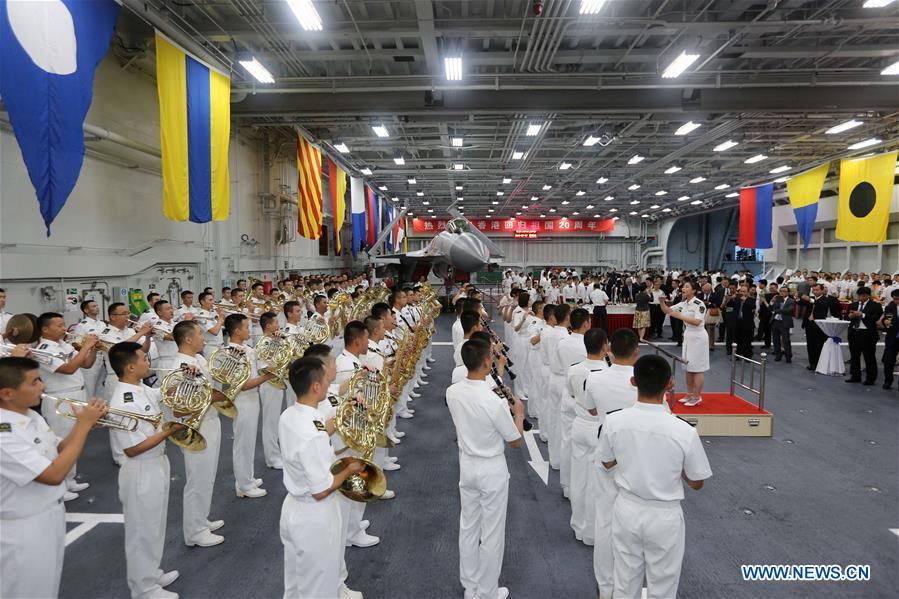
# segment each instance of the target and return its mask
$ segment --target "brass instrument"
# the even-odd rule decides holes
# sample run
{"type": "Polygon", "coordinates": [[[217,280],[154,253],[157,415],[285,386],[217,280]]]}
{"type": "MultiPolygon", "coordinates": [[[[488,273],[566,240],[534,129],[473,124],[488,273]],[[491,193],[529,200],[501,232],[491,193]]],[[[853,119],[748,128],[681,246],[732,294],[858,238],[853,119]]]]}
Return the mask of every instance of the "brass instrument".
{"type": "MultiPolygon", "coordinates": [[[[98,352],[109,352],[110,350],[118,341],[103,338],[98,336],[98,340],[94,346],[94,350],[98,352]]],[[[64,340],[75,347],[80,348],[84,341],[86,336],[81,334],[67,333],[64,340]]]]}
{"type": "MultiPolygon", "coordinates": [[[[114,408],[108,408],[107,414],[98,420],[97,425],[132,432],[138,429],[139,421],[145,421],[150,423],[154,429],[158,428],[163,417],[161,413],[153,416],[114,408]]],[[[56,401],[55,411],[57,415],[77,421],[78,417],[74,410],[75,407],[87,407],[89,402],[63,397],[57,397],[46,394],[42,394],[41,398],[56,401]]]]}
{"type": "MultiPolygon", "coordinates": [[[[53,361],[57,359],[67,362],[74,356],[74,353],[58,353],[30,348],[28,350],[31,358],[40,363],[46,365],[52,365],[53,361]]],[[[11,355],[16,346],[12,344],[0,343],[0,357],[6,357],[11,355]]]]}
{"type": "Polygon", "coordinates": [[[347,446],[361,454],[361,457],[344,457],[331,465],[331,472],[336,474],[352,462],[361,462],[364,467],[362,471],[348,477],[338,490],[351,501],[368,502],[380,498],[386,490],[387,482],[383,470],[371,461],[377,444],[378,435],[383,433],[387,414],[392,401],[385,380],[381,374],[360,368],[351,378],[348,387],[337,408],[335,419],[336,429],[347,446]]]}
{"type": "Polygon", "coordinates": [[[225,346],[214,351],[210,357],[207,367],[211,377],[223,385],[223,389],[219,398],[214,391],[213,407],[223,415],[232,418],[236,417],[238,411],[234,401],[241,391],[244,384],[250,377],[250,364],[245,352],[240,348],[232,346],[225,346]]]}
{"type": "Polygon", "coordinates": [[[163,428],[166,430],[174,424],[180,424],[184,427],[171,435],[170,439],[182,448],[192,451],[200,451],[205,449],[207,444],[200,431],[204,416],[212,404],[212,387],[206,376],[182,367],[165,376],[160,387],[162,402],[173,411],[176,420],[165,424],[163,428]]]}
{"type": "MultiPolygon", "coordinates": [[[[165,335],[172,335],[172,330],[168,330],[156,324],[162,320],[157,318],[153,318],[147,321],[152,324],[151,334],[158,340],[164,340],[165,335]]],[[[137,331],[143,326],[137,321],[130,318],[128,324],[137,331]]],[[[178,323],[172,323],[172,328],[178,323]]]]}
{"type": "Polygon", "coordinates": [[[303,330],[303,337],[311,344],[316,344],[325,343],[333,337],[329,325],[321,315],[314,314],[306,323],[303,330]]]}
{"type": "Polygon", "coordinates": [[[256,343],[255,350],[257,359],[267,362],[269,366],[259,369],[259,374],[270,374],[274,376],[266,382],[279,390],[284,390],[288,387],[286,381],[288,374],[288,370],[294,358],[294,344],[285,337],[275,336],[264,336],[256,343]]]}
{"type": "Polygon", "coordinates": [[[14,314],[7,324],[6,328],[2,333],[3,339],[14,344],[30,344],[36,342],[40,337],[40,332],[37,328],[37,316],[30,313],[14,314]]]}
{"type": "Polygon", "coordinates": [[[259,317],[252,314],[244,313],[245,304],[235,304],[213,303],[213,310],[222,310],[225,315],[238,314],[244,315],[252,321],[258,321],[259,317]]]}

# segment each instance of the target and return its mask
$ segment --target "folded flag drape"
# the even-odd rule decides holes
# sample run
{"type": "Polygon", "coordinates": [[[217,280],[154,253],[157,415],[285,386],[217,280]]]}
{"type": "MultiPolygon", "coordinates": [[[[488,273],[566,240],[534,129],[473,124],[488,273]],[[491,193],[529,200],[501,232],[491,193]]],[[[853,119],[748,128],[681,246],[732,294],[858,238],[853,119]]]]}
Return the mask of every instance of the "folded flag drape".
{"type": "Polygon", "coordinates": [[[314,146],[306,139],[301,134],[297,133],[298,196],[298,231],[301,236],[308,239],[319,239],[322,231],[322,160],[320,150],[314,146]]]}
{"type": "Polygon", "coordinates": [[[772,227],[773,193],[773,182],[762,186],[740,189],[740,213],[738,245],[745,248],[768,249],[773,247],[771,235],[772,227]]]}
{"type": "Polygon", "coordinates": [[[818,203],[826,176],[828,172],[830,163],[826,163],[816,168],[791,178],[787,182],[787,188],[789,199],[797,224],[797,228],[803,244],[803,249],[807,249],[810,241],[812,232],[817,216],[818,203]]]}
{"type": "Polygon", "coordinates": [[[340,255],[341,247],[340,233],[344,223],[346,208],[345,196],[346,192],[346,174],[329,156],[328,160],[329,176],[329,184],[335,232],[336,249],[336,253],[340,255]]]}

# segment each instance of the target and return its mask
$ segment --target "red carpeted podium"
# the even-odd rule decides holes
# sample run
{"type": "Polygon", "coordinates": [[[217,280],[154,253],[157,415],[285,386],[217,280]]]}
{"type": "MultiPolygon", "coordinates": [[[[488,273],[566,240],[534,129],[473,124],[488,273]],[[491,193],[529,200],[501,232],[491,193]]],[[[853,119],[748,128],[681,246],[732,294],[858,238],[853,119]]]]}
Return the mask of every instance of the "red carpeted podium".
{"type": "MultiPolygon", "coordinates": [[[[773,433],[773,414],[738,396],[724,392],[702,393],[702,403],[694,407],[687,407],[678,401],[673,401],[672,412],[694,425],[701,436],[747,436],[770,437],[773,433]]],[[[683,397],[685,393],[675,393],[675,399],[683,397]]]]}

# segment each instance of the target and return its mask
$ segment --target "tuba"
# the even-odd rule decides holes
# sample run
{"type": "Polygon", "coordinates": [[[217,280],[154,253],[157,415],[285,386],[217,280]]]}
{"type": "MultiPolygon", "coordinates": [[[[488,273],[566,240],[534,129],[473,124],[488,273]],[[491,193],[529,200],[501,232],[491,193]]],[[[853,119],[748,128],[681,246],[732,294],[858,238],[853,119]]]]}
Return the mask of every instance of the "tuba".
{"type": "Polygon", "coordinates": [[[270,374],[274,377],[266,381],[271,385],[280,390],[284,390],[288,387],[285,381],[289,367],[294,358],[295,344],[285,337],[275,336],[264,336],[259,340],[254,348],[258,359],[267,362],[269,366],[259,369],[259,374],[270,374]]]}
{"type": "Polygon", "coordinates": [[[194,373],[184,367],[173,371],[164,377],[160,389],[162,403],[171,409],[176,419],[175,421],[166,423],[163,428],[167,430],[174,424],[181,424],[184,428],[171,435],[170,439],[182,448],[192,451],[200,451],[206,448],[206,442],[200,431],[203,419],[212,404],[212,387],[208,379],[201,373],[194,373]]]}
{"type": "Polygon", "coordinates": [[[378,442],[378,437],[384,430],[386,417],[392,401],[388,391],[386,381],[379,372],[372,372],[366,369],[360,369],[351,377],[348,387],[337,408],[335,419],[336,427],[344,442],[349,448],[361,454],[361,458],[349,456],[340,459],[331,466],[331,473],[340,472],[350,462],[361,462],[365,468],[359,473],[349,476],[338,490],[351,501],[368,502],[380,498],[386,490],[387,482],[383,470],[371,461],[378,442]]]}
{"type": "Polygon", "coordinates": [[[218,349],[211,355],[207,367],[212,378],[223,385],[221,396],[217,401],[213,401],[213,406],[223,415],[233,418],[237,416],[237,408],[234,402],[237,396],[241,392],[243,384],[250,378],[250,365],[244,350],[233,346],[227,346],[218,349]]]}

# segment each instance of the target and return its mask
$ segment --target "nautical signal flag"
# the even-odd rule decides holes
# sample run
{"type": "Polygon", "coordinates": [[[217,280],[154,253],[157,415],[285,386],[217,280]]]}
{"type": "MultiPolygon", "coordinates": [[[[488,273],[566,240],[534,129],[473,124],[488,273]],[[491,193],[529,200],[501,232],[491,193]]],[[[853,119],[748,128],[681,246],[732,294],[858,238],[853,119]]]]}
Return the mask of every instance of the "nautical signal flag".
{"type": "Polygon", "coordinates": [[[361,246],[365,245],[366,237],[366,214],[365,185],[363,179],[355,177],[351,177],[351,206],[352,228],[352,238],[353,242],[352,249],[353,256],[356,257],[361,246]]]}
{"type": "Polygon", "coordinates": [[[163,183],[163,214],[170,220],[203,223],[213,220],[226,220],[229,215],[229,191],[228,154],[230,130],[230,78],[196,59],[156,31],[156,48],[157,85],[160,108],[160,125],[163,183]]]}
{"type": "Polygon", "coordinates": [[[346,173],[328,156],[329,182],[330,192],[335,233],[336,249],[336,254],[340,255],[341,247],[340,233],[345,219],[346,207],[345,197],[346,191],[346,173]]]}
{"type": "Polygon", "coordinates": [[[84,119],[91,104],[94,76],[97,65],[106,53],[121,6],[112,0],[53,2],[0,2],[0,92],[40,207],[40,211],[49,237],[51,224],[65,204],[79,177],[84,157],[84,119]]]}
{"type": "Polygon", "coordinates": [[[767,249],[773,247],[771,234],[772,229],[773,183],[755,187],[740,189],[740,212],[738,246],[745,248],[767,249]]]}
{"type": "Polygon", "coordinates": [[[297,133],[298,196],[298,231],[301,236],[308,239],[319,239],[322,231],[322,160],[320,150],[314,146],[300,134],[297,133]]]}
{"type": "Polygon", "coordinates": [[[875,243],[883,242],[886,237],[897,157],[897,151],[868,158],[842,160],[840,167],[839,198],[836,237],[841,240],[875,243]]]}
{"type": "Polygon", "coordinates": [[[826,176],[829,170],[830,162],[791,178],[787,182],[787,188],[790,204],[793,209],[798,231],[803,244],[803,249],[807,249],[810,241],[812,232],[817,216],[818,203],[826,176]]]}

